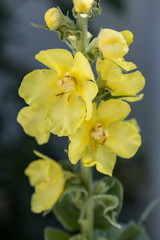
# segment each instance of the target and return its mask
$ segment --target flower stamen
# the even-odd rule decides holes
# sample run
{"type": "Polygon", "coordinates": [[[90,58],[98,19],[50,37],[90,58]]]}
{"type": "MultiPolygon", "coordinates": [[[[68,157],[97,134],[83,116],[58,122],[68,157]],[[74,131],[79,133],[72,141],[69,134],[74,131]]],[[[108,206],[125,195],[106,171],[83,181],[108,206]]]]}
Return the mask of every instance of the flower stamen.
{"type": "Polygon", "coordinates": [[[105,129],[104,131],[102,124],[100,123],[98,123],[95,128],[92,132],[91,135],[97,143],[99,143],[104,144],[107,140],[109,136],[109,134],[107,130],[105,129]]]}
{"type": "Polygon", "coordinates": [[[58,81],[57,83],[65,92],[68,91],[66,92],[70,91],[75,90],[75,78],[71,76],[70,72],[69,72],[65,73],[65,74],[63,79],[58,81]]]}

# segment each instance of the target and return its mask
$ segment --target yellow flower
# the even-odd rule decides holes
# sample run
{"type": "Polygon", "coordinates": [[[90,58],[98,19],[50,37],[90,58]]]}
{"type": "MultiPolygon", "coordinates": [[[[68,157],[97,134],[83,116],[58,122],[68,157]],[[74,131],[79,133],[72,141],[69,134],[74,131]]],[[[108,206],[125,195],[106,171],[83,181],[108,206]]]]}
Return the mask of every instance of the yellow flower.
{"type": "Polygon", "coordinates": [[[90,9],[94,1],[95,0],[73,0],[75,8],[75,11],[79,13],[88,13],[88,12],[90,9]]]}
{"type": "Polygon", "coordinates": [[[63,192],[66,180],[65,177],[65,173],[57,162],[49,158],[44,155],[37,152],[35,152],[38,157],[39,155],[40,159],[33,162],[29,164],[29,165],[25,170],[25,175],[29,177],[30,185],[34,187],[35,187],[35,193],[33,193],[31,200],[31,210],[35,213],[40,213],[47,210],[51,209],[53,206],[58,200],[63,192]]]}
{"type": "Polygon", "coordinates": [[[122,68],[127,71],[128,71],[132,70],[136,68],[136,66],[134,63],[130,62],[126,62],[123,57],[126,55],[129,50],[129,46],[133,41],[133,34],[129,31],[128,30],[120,32],[110,29],[102,29],[99,34],[98,37],[98,46],[100,50],[102,53],[103,57],[109,59],[113,61],[117,64],[122,68]]]}
{"type": "Polygon", "coordinates": [[[100,57],[97,61],[97,70],[99,74],[99,80],[100,84],[104,86],[111,94],[111,95],[115,97],[119,96],[126,100],[131,101],[135,101],[140,100],[143,96],[143,94],[137,95],[144,87],[145,83],[145,80],[143,76],[140,71],[137,71],[129,73],[123,73],[121,67],[120,67],[112,61],[108,59],[101,60],[100,57]]]}
{"type": "Polygon", "coordinates": [[[111,175],[116,161],[116,155],[125,158],[131,158],[136,152],[141,144],[141,138],[135,126],[129,122],[123,120],[127,117],[130,112],[130,107],[127,103],[117,100],[112,99],[101,103],[96,110],[96,104],[94,104],[94,108],[93,115],[90,121],[85,121],[77,131],[74,135],[69,136],[70,141],[69,150],[69,158],[72,163],[75,164],[81,159],[84,165],[90,167],[96,165],[97,170],[105,174],[111,175]]]}
{"type": "Polygon", "coordinates": [[[74,133],[84,120],[84,119],[89,120],[92,115],[92,101],[96,95],[98,90],[89,62],[82,53],[77,52],[74,58],[69,51],[61,49],[55,49],[51,50],[45,50],[36,55],[36,59],[37,59],[51,69],[35,70],[24,77],[19,90],[19,94],[30,106],[20,110],[17,121],[23,126],[25,132],[30,135],[36,137],[37,141],[42,144],[48,141],[49,135],[50,132],[59,136],[66,136],[74,133]]]}
{"type": "Polygon", "coordinates": [[[45,14],[44,19],[45,17],[45,21],[47,25],[51,30],[55,30],[61,25],[62,21],[62,15],[60,11],[58,10],[60,9],[54,8],[50,8],[45,14]]]}

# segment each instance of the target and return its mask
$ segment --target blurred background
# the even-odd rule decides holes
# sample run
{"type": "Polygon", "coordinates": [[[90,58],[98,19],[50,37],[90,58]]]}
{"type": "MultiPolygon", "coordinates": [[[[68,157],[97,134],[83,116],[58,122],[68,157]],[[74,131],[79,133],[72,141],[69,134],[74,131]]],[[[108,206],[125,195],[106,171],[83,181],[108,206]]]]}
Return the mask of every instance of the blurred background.
{"type": "MultiPolygon", "coordinates": [[[[45,25],[43,17],[46,10],[51,7],[59,6],[65,15],[67,11],[72,9],[72,0],[0,0],[0,113],[0,235],[2,240],[34,240],[36,239],[43,240],[43,229],[47,226],[60,226],[51,213],[44,218],[40,215],[37,215],[30,212],[30,198],[33,190],[29,185],[28,180],[24,175],[24,170],[30,161],[36,159],[33,153],[33,149],[40,151],[57,160],[63,159],[68,156],[62,150],[68,146],[68,140],[65,138],[59,138],[52,136],[48,144],[43,146],[38,146],[34,139],[25,135],[21,127],[16,121],[17,112],[26,104],[18,95],[18,89],[24,75],[37,68],[43,68],[43,66],[34,59],[35,54],[42,50],[52,48],[67,48],[64,44],[60,42],[56,33],[32,27],[31,22],[42,25],[45,25]]],[[[160,81],[159,77],[160,67],[160,0],[101,0],[102,15],[96,17],[90,24],[90,30],[92,34],[97,35],[100,28],[111,28],[119,31],[126,30],[132,31],[134,35],[134,41],[126,58],[126,60],[134,61],[146,79],[146,86],[144,90],[145,96],[142,101],[132,104],[132,115],[138,120],[141,130],[143,143],[136,156],[129,160],[118,159],[114,175],[122,181],[124,188],[124,206],[120,217],[121,221],[126,222],[131,219],[138,220],[142,212],[149,203],[153,200],[160,197],[160,106],[160,81]]],[[[146,222],[146,228],[152,240],[159,240],[160,232],[159,224],[160,222],[160,205],[158,205],[150,214],[146,222]]]]}

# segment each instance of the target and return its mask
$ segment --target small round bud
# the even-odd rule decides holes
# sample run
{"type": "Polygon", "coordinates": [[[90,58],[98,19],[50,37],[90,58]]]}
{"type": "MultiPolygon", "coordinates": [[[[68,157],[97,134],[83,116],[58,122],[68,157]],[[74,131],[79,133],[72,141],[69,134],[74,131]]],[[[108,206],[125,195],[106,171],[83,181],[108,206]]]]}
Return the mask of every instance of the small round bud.
{"type": "Polygon", "coordinates": [[[75,8],[75,11],[79,13],[88,13],[88,12],[90,9],[94,1],[95,0],[73,0],[75,8]]]}
{"type": "Polygon", "coordinates": [[[59,27],[60,27],[62,18],[62,15],[60,11],[58,10],[60,9],[54,8],[50,8],[45,14],[44,19],[45,17],[45,21],[47,25],[50,28],[48,29],[55,30],[59,27]]]}

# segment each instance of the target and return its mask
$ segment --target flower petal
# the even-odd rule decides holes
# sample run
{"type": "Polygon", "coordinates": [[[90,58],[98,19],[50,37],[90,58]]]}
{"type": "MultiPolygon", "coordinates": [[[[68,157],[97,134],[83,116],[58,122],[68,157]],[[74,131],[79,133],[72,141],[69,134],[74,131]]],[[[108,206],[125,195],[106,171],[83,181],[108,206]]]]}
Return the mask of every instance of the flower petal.
{"type": "Polygon", "coordinates": [[[121,66],[122,70],[126,71],[130,71],[136,69],[137,67],[134,63],[125,61],[125,59],[123,58],[119,58],[121,59],[117,59],[114,61],[120,68],[121,66]]]}
{"type": "Polygon", "coordinates": [[[47,142],[48,142],[49,137],[50,127],[46,119],[46,113],[44,109],[34,109],[31,107],[24,107],[19,113],[17,119],[17,121],[21,124],[23,128],[26,133],[27,134],[33,137],[37,137],[39,144],[43,144],[47,142]]]}
{"type": "Polygon", "coordinates": [[[102,123],[103,127],[107,126],[109,124],[114,122],[123,120],[124,119],[129,115],[130,111],[130,106],[126,103],[119,100],[118,100],[111,99],[104,102],[103,102],[99,105],[97,111],[94,107],[94,113],[93,117],[94,117],[97,123],[102,123]]]}
{"type": "Polygon", "coordinates": [[[74,76],[77,80],[78,81],[84,81],[84,79],[87,80],[94,80],[94,76],[90,65],[87,59],[81,52],[77,52],[75,55],[74,60],[74,65],[72,69],[72,76],[74,76]]]}
{"type": "Polygon", "coordinates": [[[31,162],[25,170],[25,175],[29,177],[29,181],[31,186],[34,186],[38,184],[43,181],[44,178],[45,180],[46,174],[45,170],[47,162],[44,160],[36,160],[38,161],[31,162]]]}
{"type": "Polygon", "coordinates": [[[91,145],[88,145],[84,154],[83,155],[82,161],[85,166],[90,167],[94,165],[96,165],[97,170],[102,173],[105,174],[112,176],[112,172],[116,161],[116,155],[108,148],[103,145],[99,144],[96,144],[96,149],[94,150],[91,145]]]}
{"type": "Polygon", "coordinates": [[[112,77],[113,78],[108,79],[107,83],[107,87],[112,90],[112,95],[115,96],[125,96],[125,95],[129,96],[133,96],[140,92],[144,87],[145,83],[145,80],[141,73],[141,72],[138,71],[127,74],[117,74],[112,77]]]}
{"type": "Polygon", "coordinates": [[[82,53],[78,52],[79,53],[76,53],[74,60],[74,66],[72,69],[72,74],[76,79],[76,85],[78,94],[80,95],[86,104],[87,109],[87,113],[86,120],[89,120],[91,117],[93,108],[92,105],[92,101],[95,97],[98,91],[98,88],[96,83],[94,80],[94,76],[92,72],[92,70],[88,61],[84,56],[82,53]],[[90,81],[91,80],[93,81],[90,81]]]}
{"type": "Polygon", "coordinates": [[[90,134],[91,124],[85,121],[76,132],[75,134],[69,136],[70,143],[69,146],[68,152],[69,160],[70,160],[72,164],[76,164],[81,157],[85,149],[89,143],[90,141],[90,134]]]}
{"type": "Polygon", "coordinates": [[[121,33],[124,37],[126,41],[128,46],[133,42],[133,33],[127,30],[123,31],[121,33]]]}
{"type": "Polygon", "coordinates": [[[121,68],[116,64],[110,60],[106,59],[102,60],[99,58],[98,58],[96,66],[97,70],[98,71],[100,76],[102,80],[104,80],[108,81],[108,79],[112,78],[115,74],[122,73],[121,68]]]}
{"type": "Polygon", "coordinates": [[[119,32],[111,29],[102,29],[99,34],[98,37],[98,46],[102,53],[104,57],[112,60],[121,58],[122,57],[127,53],[129,49],[126,41],[122,33],[119,32]]]}
{"type": "Polygon", "coordinates": [[[134,102],[139,101],[143,99],[144,94],[140,94],[135,96],[129,97],[120,97],[121,100],[124,100],[128,102],[134,102]]]}
{"type": "Polygon", "coordinates": [[[53,133],[59,136],[65,136],[73,134],[79,127],[84,120],[84,119],[86,115],[86,106],[84,102],[80,96],[74,91],[67,93],[60,95],[54,98],[52,103],[50,103],[50,107],[48,115],[49,119],[50,118],[52,126],[51,131],[53,133]]]}
{"type": "Polygon", "coordinates": [[[32,106],[37,108],[39,106],[44,105],[45,101],[51,96],[53,95],[55,91],[59,91],[58,90],[58,86],[57,85],[57,89],[54,87],[58,79],[57,78],[57,74],[55,71],[51,70],[47,70],[43,69],[45,70],[36,70],[26,75],[23,80],[19,89],[19,95],[23,98],[24,98],[27,104],[32,105],[32,106]]]}
{"type": "Polygon", "coordinates": [[[72,68],[73,64],[73,58],[72,54],[68,51],[64,49],[50,49],[48,50],[44,50],[39,52],[35,57],[38,61],[42,63],[51,69],[53,69],[60,74],[64,75],[67,72],[72,68]]]}
{"type": "Polygon", "coordinates": [[[141,144],[141,137],[138,133],[136,128],[133,124],[123,121],[125,122],[120,122],[114,123],[109,126],[108,125],[107,131],[109,132],[109,136],[106,142],[106,146],[108,147],[119,156],[124,158],[128,158],[132,157],[136,153],[138,149],[141,144]]]}
{"type": "Polygon", "coordinates": [[[86,120],[90,120],[91,116],[92,116],[93,106],[92,101],[95,97],[98,91],[98,88],[96,82],[87,80],[83,80],[85,81],[82,81],[78,83],[77,84],[77,91],[78,93],[82,98],[86,104],[87,111],[86,120]]]}
{"type": "Polygon", "coordinates": [[[64,188],[65,181],[63,178],[59,181],[49,182],[43,182],[36,186],[35,188],[35,192],[32,196],[31,205],[31,210],[35,213],[40,213],[43,211],[50,210],[60,197],[62,193],[64,188]]]}

